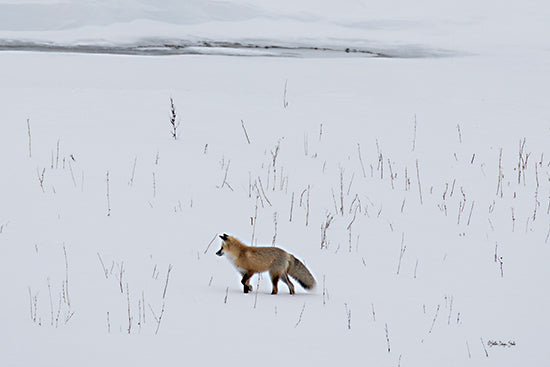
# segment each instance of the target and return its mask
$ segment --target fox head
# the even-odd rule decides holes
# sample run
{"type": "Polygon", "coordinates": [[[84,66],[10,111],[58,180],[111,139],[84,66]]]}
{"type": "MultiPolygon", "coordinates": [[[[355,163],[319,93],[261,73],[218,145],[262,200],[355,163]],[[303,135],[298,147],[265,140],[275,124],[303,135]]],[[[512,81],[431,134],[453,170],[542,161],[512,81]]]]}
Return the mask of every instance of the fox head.
{"type": "Polygon", "coordinates": [[[227,242],[226,242],[228,239],[228,235],[224,233],[224,234],[219,236],[222,240],[224,242],[222,242],[220,250],[216,252],[216,255],[221,256],[223,256],[225,252],[226,251],[227,251],[229,246],[227,242]]]}

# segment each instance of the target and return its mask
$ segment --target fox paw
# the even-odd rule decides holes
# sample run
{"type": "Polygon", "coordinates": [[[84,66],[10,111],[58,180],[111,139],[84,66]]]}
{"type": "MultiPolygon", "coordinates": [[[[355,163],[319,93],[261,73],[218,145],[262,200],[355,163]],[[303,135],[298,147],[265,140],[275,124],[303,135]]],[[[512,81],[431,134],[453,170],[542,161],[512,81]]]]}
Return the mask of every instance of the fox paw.
{"type": "Polygon", "coordinates": [[[244,285],[244,293],[247,293],[252,292],[253,289],[252,286],[248,285],[244,285]]]}

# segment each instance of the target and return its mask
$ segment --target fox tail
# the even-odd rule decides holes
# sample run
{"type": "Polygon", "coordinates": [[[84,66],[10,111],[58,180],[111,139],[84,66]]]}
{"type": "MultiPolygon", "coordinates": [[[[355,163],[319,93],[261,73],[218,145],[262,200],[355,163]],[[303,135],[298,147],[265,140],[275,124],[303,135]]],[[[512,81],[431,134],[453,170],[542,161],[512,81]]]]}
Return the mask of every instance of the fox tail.
{"type": "Polygon", "coordinates": [[[316,283],[315,279],[310,272],[301,261],[296,258],[292,256],[290,264],[288,271],[288,274],[298,281],[301,286],[305,289],[311,289],[315,287],[316,283]]]}

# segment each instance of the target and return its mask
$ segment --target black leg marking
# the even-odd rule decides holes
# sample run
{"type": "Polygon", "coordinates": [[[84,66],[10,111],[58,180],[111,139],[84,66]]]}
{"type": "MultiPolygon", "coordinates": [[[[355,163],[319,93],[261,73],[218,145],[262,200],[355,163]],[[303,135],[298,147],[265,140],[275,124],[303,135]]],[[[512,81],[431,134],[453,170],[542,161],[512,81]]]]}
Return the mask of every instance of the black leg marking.
{"type": "Polygon", "coordinates": [[[295,291],[294,286],[287,274],[284,274],[281,279],[282,279],[284,283],[288,286],[290,294],[295,294],[295,291]]]}
{"type": "Polygon", "coordinates": [[[273,288],[272,290],[272,294],[277,294],[278,292],[278,286],[279,276],[272,276],[272,284],[273,288]]]}
{"type": "Polygon", "coordinates": [[[254,273],[244,273],[241,282],[243,285],[243,289],[244,293],[248,293],[248,292],[252,291],[252,285],[251,287],[248,283],[253,274],[254,273]]]}

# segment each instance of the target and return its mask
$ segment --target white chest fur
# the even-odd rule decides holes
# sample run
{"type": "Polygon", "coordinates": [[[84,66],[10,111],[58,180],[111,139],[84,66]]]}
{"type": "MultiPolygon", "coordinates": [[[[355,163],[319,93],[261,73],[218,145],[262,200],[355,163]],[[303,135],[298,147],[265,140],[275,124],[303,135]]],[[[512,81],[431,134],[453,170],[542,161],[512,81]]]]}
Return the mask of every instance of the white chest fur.
{"type": "Polygon", "coordinates": [[[227,258],[240,273],[245,273],[246,271],[242,268],[236,265],[236,260],[237,258],[230,253],[226,253],[226,256],[227,258]]]}

